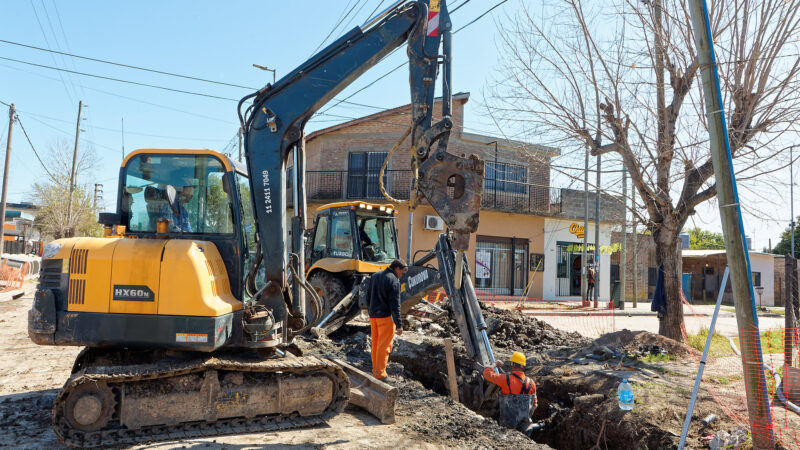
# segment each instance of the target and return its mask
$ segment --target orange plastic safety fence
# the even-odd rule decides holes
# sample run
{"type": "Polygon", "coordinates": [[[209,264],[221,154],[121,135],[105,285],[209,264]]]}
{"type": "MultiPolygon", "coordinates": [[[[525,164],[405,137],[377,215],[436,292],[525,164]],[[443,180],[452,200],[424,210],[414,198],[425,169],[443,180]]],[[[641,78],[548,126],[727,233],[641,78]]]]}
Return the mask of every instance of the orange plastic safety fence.
{"type": "Polygon", "coordinates": [[[26,262],[18,267],[9,264],[4,260],[0,266],[0,292],[7,292],[21,288],[29,271],[29,263],[26,262]]]}
{"type": "MultiPolygon", "coordinates": [[[[766,382],[766,391],[760,389],[751,400],[751,405],[769,405],[773,438],[785,448],[800,448],[800,382],[800,368],[784,365],[784,352],[786,341],[786,327],[767,328],[762,326],[761,330],[740,330],[736,333],[721,334],[713,336],[710,354],[707,360],[701,385],[719,406],[722,411],[738,424],[748,427],[755,440],[768,438],[769,429],[766,425],[751,427],[745,385],[747,381],[763,378],[766,382]],[[751,353],[761,351],[763,364],[762,368],[754,368],[745,373],[741,357],[742,341],[752,342],[751,353]]],[[[706,327],[710,324],[711,316],[700,312],[684,299],[684,303],[689,311],[687,315],[694,320],[707,320],[706,327]]],[[[790,337],[794,337],[789,353],[797,362],[797,329],[789,329],[790,337]]],[[[705,344],[705,336],[691,336],[683,329],[684,338],[705,344]]],[[[701,352],[691,355],[699,365],[701,352]]],[[[761,411],[763,417],[767,411],[761,411]]]]}

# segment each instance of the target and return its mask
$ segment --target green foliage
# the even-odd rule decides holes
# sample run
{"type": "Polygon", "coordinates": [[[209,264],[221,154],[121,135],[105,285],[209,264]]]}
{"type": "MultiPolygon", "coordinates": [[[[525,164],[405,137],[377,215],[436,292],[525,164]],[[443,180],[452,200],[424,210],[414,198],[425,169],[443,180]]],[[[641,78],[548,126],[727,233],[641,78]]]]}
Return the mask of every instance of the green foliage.
{"type": "MultiPolygon", "coordinates": [[[[781,354],[784,350],[784,329],[773,329],[771,330],[767,330],[760,333],[760,342],[763,355],[764,354],[781,354]]],[[[734,338],[734,343],[741,349],[739,337],[734,338]]]]}
{"type": "Polygon", "coordinates": [[[44,182],[46,183],[34,183],[34,195],[37,202],[40,206],[40,210],[35,219],[35,224],[41,231],[43,235],[56,239],[72,236],[102,236],[102,227],[96,222],[97,212],[93,205],[93,195],[86,186],[77,185],[72,194],[71,208],[68,200],[70,196],[68,183],[44,182]]]}
{"type": "Polygon", "coordinates": [[[717,233],[699,228],[695,227],[687,230],[690,238],[690,249],[725,249],[725,243],[722,233],[717,233]]]}
{"type": "Polygon", "coordinates": [[[93,168],[96,160],[93,150],[89,148],[79,148],[75,165],[75,180],[73,192],[70,196],[70,181],[72,169],[73,147],[69,141],[59,140],[51,144],[45,163],[49,169],[47,178],[34,184],[34,199],[40,206],[40,210],[35,219],[35,224],[41,231],[44,236],[55,239],[74,236],[102,236],[102,227],[97,222],[97,211],[94,205],[93,192],[88,184],[81,184],[80,180],[86,174],[85,178],[89,178],[88,174],[93,168]]]}
{"type": "MultiPolygon", "coordinates": [[[[731,356],[735,354],[728,339],[715,331],[712,338],[709,354],[716,357],[727,356],[731,356]]],[[[704,350],[709,330],[704,326],[698,333],[689,335],[687,341],[687,345],[701,352],[704,350]]]]}
{"type": "MultiPolygon", "coordinates": [[[[777,244],[773,247],[772,252],[773,254],[788,255],[791,251],[791,228],[787,227],[780,235],[780,239],[777,244]]],[[[795,258],[799,252],[800,254],[800,230],[796,230],[795,235],[795,258]]]]}
{"type": "Polygon", "coordinates": [[[675,357],[669,354],[648,354],[644,356],[637,359],[645,363],[654,363],[667,362],[671,361],[675,359],[675,357]]]}

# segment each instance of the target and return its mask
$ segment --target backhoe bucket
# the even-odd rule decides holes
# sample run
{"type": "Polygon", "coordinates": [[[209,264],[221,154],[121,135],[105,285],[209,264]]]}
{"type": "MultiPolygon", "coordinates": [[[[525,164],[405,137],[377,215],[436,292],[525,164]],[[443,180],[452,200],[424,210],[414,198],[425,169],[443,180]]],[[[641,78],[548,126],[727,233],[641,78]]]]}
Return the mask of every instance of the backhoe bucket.
{"type": "Polygon", "coordinates": [[[338,359],[330,358],[330,360],[341,367],[350,379],[350,397],[349,402],[366,410],[381,421],[384,424],[390,424],[395,422],[394,410],[398,392],[397,388],[378,380],[370,375],[338,359]]]}

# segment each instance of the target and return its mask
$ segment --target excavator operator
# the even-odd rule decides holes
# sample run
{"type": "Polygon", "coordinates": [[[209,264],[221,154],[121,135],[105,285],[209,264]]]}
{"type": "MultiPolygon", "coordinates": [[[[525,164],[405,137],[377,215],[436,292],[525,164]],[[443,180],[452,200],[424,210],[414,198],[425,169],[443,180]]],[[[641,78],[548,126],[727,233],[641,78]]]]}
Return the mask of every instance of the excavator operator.
{"type": "Polygon", "coordinates": [[[525,375],[524,370],[526,359],[525,355],[520,352],[514,352],[509,361],[510,373],[497,372],[493,370],[504,365],[499,360],[484,369],[483,375],[486,380],[495,384],[501,388],[500,402],[500,423],[505,426],[522,432],[530,437],[533,427],[530,417],[537,406],[536,387],[534,380],[525,375]]]}

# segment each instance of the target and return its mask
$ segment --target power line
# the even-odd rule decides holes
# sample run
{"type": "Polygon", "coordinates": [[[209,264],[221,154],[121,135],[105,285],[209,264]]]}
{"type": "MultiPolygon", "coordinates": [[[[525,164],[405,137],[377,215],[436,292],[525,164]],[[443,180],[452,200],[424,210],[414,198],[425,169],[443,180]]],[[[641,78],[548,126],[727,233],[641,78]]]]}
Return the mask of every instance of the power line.
{"type": "Polygon", "coordinates": [[[20,119],[18,113],[15,118],[27,140],[37,159],[40,163],[45,171],[55,183],[56,179],[57,180],[55,176],[49,171],[43,162],[39,154],[32,143],[20,119]]]}
{"type": "Polygon", "coordinates": [[[452,10],[453,11],[450,11],[451,14],[456,12],[459,9],[471,1],[472,0],[466,0],[463,2],[452,10]]]}
{"type": "MultiPolygon", "coordinates": [[[[96,88],[88,87],[84,88],[89,90],[102,93],[110,96],[124,99],[176,112],[196,117],[203,118],[232,125],[234,125],[234,122],[230,120],[226,120],[215,117],[208,116],[196,113],[197,112],[188,111],[157,103],[147,101],[96,88]]],[[[46,75],[10,65],[4,64],[0,64],[0,67],[4,67],[10,69],[33,75],[58,82],[60,80],[46,75]]]]}
{"type": "Polygon", "coordinates": [[[0,39],[0,42],[46,52],[54,53],[80,59],[106,64],[159,74],[209,83],[226,86],[247,89],[257,90],[257,88],[218,81],[197,77],[152,69],[111,61],[64,52],[47,49],[17,42],[0,39]]]}
{"type": "MultiPolygon", "coordinates": [[[[34,12],[34,14],[42,34],[46,44],[48,47],[50,46],[49,41],[43,27],[34,4],[32,0],[30,0],[30,4],[34,12]]],[[[75,102],[72,95],[69,91],[65,82],[62,75],[59,72],[59,77],[67,96],[71,103],[75,102]]],[[[52,58],[54,64],[58,65],[56,61],[55,56],[51,55],[51,60],[52,58]]]]}
{"type": "MultiPolygon", "coordinates": [[[[126,130],[126,134],[136,135],[168,139],[185,140],[215,141],[226,141],[223,139],[203,138],[193,137],[168,136],[137,132],[126,130]]],[[[27,111],[18,110],[29,115],[64,123],[71,123],[74,121],[65,120],[27,111]]],[[[97,129],[117,133],[120,131],[119,129],[102,127],[96,127],[97,129]]]]}
{"type": "MultiPolygon", "coordinates": [[[[473,24],[488,14],[492,11],[508,1],[509,0],[503,0],[498,3],[480,15],[470,22],[453,32],[453,35],[473,24]]],[[[470,0],[466,0],[468,1],[459,6],[459,8],[468,2],[470,0]]]]}
{"type": "Polygon", "coordinates": [[[367,20],[371,19],[382,5],[384,4],[386,0],[381,0],[378,4],[367,17],[367,20]]]}
{"type": "Polygon", "coordinates": [[[349,0],[347,4],[343,10],[338,21],[323,40],[314,50],[311,55],[318,53],[316,52],[319,50],[335,31],[342,22],[347,15],[343,15],[352,1],[353,0],[349,0]]]}
{"type": "Polygon", "coordinates": [[[217,99],[238,102],[238,99],[236,99],[189,91],[143,83],[115,78],[64,69],[56,67],[38,64],[0,56],[0,59],[43,68],[71,73],[86,76],[129,84],[153,88],[192,95],[217,99]]]}
{"type": "MultiPolygon", "coordinates": [[[[370,87],[382,79],[406,65],[409,61],[404,61],[404,62],[378,78],[360,89],[349,95],[342,100],[340,100],[335,104],[327,108],[319,114],[324,114],[334,108],[348,100],[357,94],[370,87]]],[[[499,6],[508,1],[509,0],[503,0],[492,7],[467,24],[452,33],[455,34],[473,24],[499,6]]],[[[467,0],[457,7],[453,12],[470,1],[472,0],[467,0]]],[[[397,50],[397,48],[385,57],[387,58],[397,50]]]]}
{"type": "MultiPolygon", "coordinates": [[[[367,1],[364,1],[361,6],[350,18],[347,23],[343,26],[342,30],[346,30],[347,28],[361,11],[367,3],[367,1]]],[[[359,0],[360,4],[361,0],[359,0]]]]}

